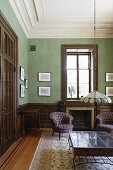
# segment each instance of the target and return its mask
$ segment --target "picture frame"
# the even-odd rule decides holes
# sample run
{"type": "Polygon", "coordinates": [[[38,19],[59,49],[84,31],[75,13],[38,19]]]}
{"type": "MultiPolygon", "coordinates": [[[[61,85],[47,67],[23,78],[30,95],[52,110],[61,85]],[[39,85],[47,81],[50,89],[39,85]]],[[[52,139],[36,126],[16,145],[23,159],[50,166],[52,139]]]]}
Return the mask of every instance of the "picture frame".
{"type": "Polygon", "coordinates": [[[24,81],[25,89],[28,89],[28,80],[26,78],[24,81]]]}
{"type": "Polygon", "coordinates": [[[45,82],[50,81],[51,81],[51,73],[49,72],[39,72],[38,75],[38,81],[47,81],[45,82]]]}
{"type": "Polygon", "coordinates": [[[25,73],[24,69],[21,65],[20,67],[20,80],[24,81],[25,73]]]}
{"type": "Polygon", "coordinates": [[[25,86],[22,84],[20,84],[20,96],[21,98],[25,97],[25,86]]]}
{"type": "Polygon", "coordinates": [[[39,86],[38,89],[38,95],[41,96],[50,96],[51,94],[51,87],[49,86],[39,86]]]}
{"type": "Polygon", "coordinates": [[[106,73],[106,77],[105,75],[106,78],[106,81],[113,81],[113,73],[106,73]]]}
{"type": "Polygon", "coordinates": [[[109,96],[113,96],[113,87],[106,87],[106,95],[109,96]]]}

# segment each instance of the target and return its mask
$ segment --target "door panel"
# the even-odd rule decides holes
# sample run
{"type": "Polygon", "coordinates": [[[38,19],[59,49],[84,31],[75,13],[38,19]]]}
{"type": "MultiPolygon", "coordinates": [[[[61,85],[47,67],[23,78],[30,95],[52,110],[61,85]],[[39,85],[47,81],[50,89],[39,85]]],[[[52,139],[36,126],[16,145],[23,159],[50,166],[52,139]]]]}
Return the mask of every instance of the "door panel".
{"type": "Polygon", "coordinates": [[[3,84],[4,88],[3,93],[3,125],[4,129],[3,127],[4,141],[4,147],[7,148],[14,139],[14,128],[15,130],[14,123],[14,100],[13,95],[14,97],[13,84],[13,72],[14,74],[13,68],[13,64],[12,64],[8,61],[5,59],[4,62],[4,69],[3,84]]]}
{"type": "Polygon", "coordinates": [[[14,49],[14,41],[11,36],[4,31],[4,40],[3,51],[7,57],[8,56],[10,58],[14,59],[14,51],[13,53],[14,49]]]}

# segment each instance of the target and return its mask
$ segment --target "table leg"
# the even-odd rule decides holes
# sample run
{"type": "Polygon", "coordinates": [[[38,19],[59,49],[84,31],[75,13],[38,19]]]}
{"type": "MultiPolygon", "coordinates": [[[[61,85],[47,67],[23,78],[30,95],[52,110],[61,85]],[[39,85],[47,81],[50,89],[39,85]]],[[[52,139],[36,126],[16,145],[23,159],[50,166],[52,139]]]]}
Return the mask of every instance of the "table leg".
{"type": "Polygon", "coordinates": [[[35,138],[37,135],[37,113],[35,116],[35,138]]]}
{"type": "Polygon", "coordinates": [[[75,160],[75,155],[73,158],[73,164],[74,170],[76,169],[75,160]]]}
{"type": "Polygon", "coordinates": [[[25,135],[25,132],[24,123],[25,119],[23,114],[22,117],[22,134],[25,135]]]}

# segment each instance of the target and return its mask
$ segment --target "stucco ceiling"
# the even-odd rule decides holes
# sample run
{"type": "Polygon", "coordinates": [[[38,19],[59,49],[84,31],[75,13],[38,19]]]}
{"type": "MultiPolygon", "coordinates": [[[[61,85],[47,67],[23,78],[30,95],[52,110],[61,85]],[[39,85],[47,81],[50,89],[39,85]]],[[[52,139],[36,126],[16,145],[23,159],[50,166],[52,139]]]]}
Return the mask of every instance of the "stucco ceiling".
{"type": "Polygon", "coordinates": [[[113,36],[113,0],[95,0],[95,6],[94,4],[94,0],[9,0],[10,3],[23,29],[25,33],[28,38],[87,38],[94,37],[95,33],[95,37],[104,38],[112,38],[113,36]],[[95,32],[94,29],[94,24],[95,26],[95,32]]]}

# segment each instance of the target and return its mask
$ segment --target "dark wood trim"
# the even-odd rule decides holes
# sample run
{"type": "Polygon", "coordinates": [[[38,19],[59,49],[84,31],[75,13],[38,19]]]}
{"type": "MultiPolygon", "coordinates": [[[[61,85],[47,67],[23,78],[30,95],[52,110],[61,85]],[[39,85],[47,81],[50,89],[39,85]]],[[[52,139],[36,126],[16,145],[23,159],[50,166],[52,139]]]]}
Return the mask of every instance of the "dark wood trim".
{"type": "Polygon", "coordinates": [[[7,31],[9,31],[10,29],[11,35],[12,37],[13,35],[13,38],[17,37],[16,33],[15,33],[10,24],[9,24],[4,16],[4,15],[0,9],[0,20],[2,24],[3,24],[7,31]]]}
{"type": "Polygon", "coordinates": [[[59,102],[55,103],[28,103],[21,105],[20,104],[17,110],[18,113],[24,110],[29,108],[34,109],[32,108],[36,109],[40,109],[40,111],[43,110],[50,109],[48,110],[55,109],[55,110],[58,109],[59,105],[59,102]]]}
{"type": "MultiPolygon", "coordinates": [[[[17,110],[18,113],[22,112],[24,110],[29,108],[34,109],[32,108],[36,109],[40,109],[40,113],[42,113],[47,110],[50,111],[64,111],[65,113],[65,107],[91,107],[91,106],[95,107],[95,105],[90,103],[84,103],[80,101],[76,100],[78,101],[74,100],[71,100],[63,101],[63,100],[56,103],[29,103],[21,105],[19,107],[17,110]]],[[[101,105],[96,106],[98,107],[98,111],[99,113],[105,111],[113,111],[113,103],[104,103],[101,105]]]]}
{"type": "MultiPolygon", "coordinates": [[[[86,103],[76,100],[78,101],[74,100],[69,100],[65,101],[59,101],[59,107],[60,109],[63,108],[65,112],[65,107],[91,107],[91,106],[95,107],[95,105],[90,103],[86,103]]],[[[100,105],[97,105],[98,109],[99,112],[106,111],[113,111],[113,103],[104,103],[100,105]]]]}
{"type": "Polygon", "coordinates": [[[19,105],[17,109],[17,113],[18,113],[24,110],[28,107],[28,103],[21,105],[19,105]]]}

